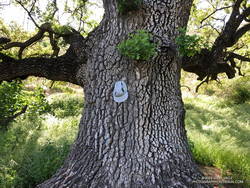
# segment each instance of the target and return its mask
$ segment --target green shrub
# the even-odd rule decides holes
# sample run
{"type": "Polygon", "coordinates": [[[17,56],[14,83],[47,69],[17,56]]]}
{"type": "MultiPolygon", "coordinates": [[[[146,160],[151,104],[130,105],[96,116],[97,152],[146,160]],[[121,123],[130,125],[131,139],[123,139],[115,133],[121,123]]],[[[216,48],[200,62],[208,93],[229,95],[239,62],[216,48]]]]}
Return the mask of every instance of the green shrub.
{"type": "Polygon", "coordinates": [[[247,102],[250,101],[250,81],[249,77],[242,77],[232,81],[231,83],[226,83],[224,87],[224,90],[219,93],[220,95],[224,97],[225,103],[227,105],[242,104],[247,102]]]}
{"type": "Polygon", "coordinates": [[[31,92],[25,91],[24,88],[23,84],[19,81],[14,81],[10,82],[2,82],[0,85],[0,126],[5,129],[10,122],[10,121],[14,120],[14,116],[24,109],[27,105],[26,115],[32,116],[41,114],[49,111],[49,105],[45,97],[43,90],[40,88],[36,88],[35,91],[31,92]]]}
{"type": "Polygon", "coordinates": [[[21,91],[17,94],[23,104],[29,106],[25,115],[9,124],[9,128],[5,131],[0,131],[0,188],[25,188],[34,187],[38,184],[51,177],[62,164],[69,151],[70,147],[77,133],[80,115],[83,105],[83,100],[82,96],[65,94],[54,94],[48,99],[51,103],[51,109],[41,88],[37,88],[33,91],[27,91],[22,85],[13,87],[13,83],[5,83],[9,86],[8,88],[4,87],[5,91],[14,90],[21,91]],[[45,112],[50,112],[54,109],[56,117],[45,112]]]}
{"type": "Polygon", "coordinates": [[[24,101],[21,94],[22,90],[23,87],[21,83],[17,81],[12,81],[14,82],[2,82],[0,85],[0,126],[6,126],[2,124],[5,123],[5,120],[13,116],[19,111],[21,111],[23,106],[24,106],[24,101]]]}
{"type": "Polygon", "coordinates": [[[40,115],[51,111],[50,106],[46,98],[46,97],[42,88],[38,87],[39,88],[34,88],[36,89],[32,92],[24,92],[24,98],[25,102],[28,107],[27,114],[30,116],[36,115],[40,115]]]}
{"type": "Polygon", "coordinates": [[[250,100],[250,92],[249,88],[248,88],[244,86],[236,86],[233,91],[233,92],[229,98],[228,100],[232,100],[233,103],[237,104],[241,104],[246,102],[250,100]]]}
{"type": "Polygon", "coordinates": [[[29,149],[25,154],[24,153],[23,159],[20,163],[16,171],[16,178],[14,183],[15,187],[33,187],[51,177],[62,164],[69,151],[70,145],[72,143],[65,142],[58,145],[57,144],[52,142],[49,142],[42,146],[38,146],[37,148],[33,148],[33,151],[29,149]]]}
{"type": "Polygon", "coordinates": [[[13,122],[7,131],[0,131],[0,187],[7,188],[11,187],[16,188],[23,188],[34,187],[38,184],[51,177],[62,164],[69,151],[71,145],[76,135],[79,122],[80,116],[74,116],[67,118],[59,119],[52,116],[52,115],[47,114],[42,117],[34,116],[32,119],[28,118],[22,118],[17,122],[13,122]]]}
{"type": "Polygon", "coordinates": [[[118,45],[118,49],[122,55],[126,56],[134,60],[144,60],[146,61],[151,59],[151,58],[157,54],[156,49],[156,44],[152,43],[150,40],[152,37],[152,35],[148,32],[144,30],[139,30],[135,32],[137,33],[131,34],[129,35],[129,39],[123,41],[118,45]]]}
{"type": "Polygon", "coordinates": [[[178,50],[181,56],[186,56],[191,57],[198,53],[200,53],[203,48],[209,49],[209,47],[207,43],[203,40],[203,38],[197,35],[187,35],[186,33],[186,29],[183,29],[183,28],[178,31],[180,31],[180,35],[176,38],[176,43],[178,46],[178,50]]]}
{"type": "Polygon", "coordinates": [[[12,122],[13,126],[10,126],[8,130],[4,131],[0,131],[0,183],[0,187],[6,188],[13,187],[21,187],[19,186],[14,186],[16,180],[20,178],[18,175],[18,170],[20,166],[20,162],[23,160],[24,151],[27,151],[27,153],[31,153],[34,151],[33,149],[36,144],[36,140],[38,136],[38,131],[41,126],[41,122],[39,118],[33,119],[21,119],[17,122],[12,122]],[[26,150],[27,145],[31,150],[26,150]]]}
{"type": "Polygon", "coordinates": [[[51,105],[51,111],[53,114],[55,116],[59,118],[64,118],[70,116],[75,116],[80,114],[82,110],[83,106],[83,100],[82,96],[77,96],[77,97],[73,95],[69,96],[62,95],[62,97],[61,98],[57,97],[56,96],[56,100],[52,101],[51,105]]]}

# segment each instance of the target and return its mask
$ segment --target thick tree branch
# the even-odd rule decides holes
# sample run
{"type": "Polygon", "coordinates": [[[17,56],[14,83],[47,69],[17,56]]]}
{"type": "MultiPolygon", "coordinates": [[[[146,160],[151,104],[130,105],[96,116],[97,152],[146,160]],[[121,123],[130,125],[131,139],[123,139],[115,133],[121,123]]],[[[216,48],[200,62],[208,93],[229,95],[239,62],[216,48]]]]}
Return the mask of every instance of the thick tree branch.
{"type": "Polygon", "coordinates": [[[218,59],[217,57],[213,56],[212,52],[206,49],[202,49],[201,53],[194,55],[196,56],[190,57],[185,57],[183,58],[182,67],[185,71],[194,73],[198,76],[198,80],[204,80],[207,76],[211,80],[216,80],[219,73],[226,73],[229,79],[235,77],[236,72],[233,66],[230,66],[227,61],[229,60],[224,61],[224,56],[223,56],[218,59]]]}
{"type": "MultiPolygon", "coordinates": [[[[244,7],[244,0],[235,0],[230,17],[226,23],[224,28],[215,41],[213,45],[211,50],[206,49],[202,49],[201,52],[192,57],[184,57],[183,60],[182,66],[184,70],[190,72],[194,73],[198,76],[198,80],[203,81],[198,87],[202,84],[211,80],[217,80],[218,74],[221,73],[226,73],[229,79],[235,77],[236,69],[238,69],[241,75],[240,69],[236,64],[235,58],[242,61],[249,61],[250,59],[246,57],[236,54],[232,52],[227,52],[227,48],[232,46],[237,43],[237,42],[244,34],[250,30],[250,24],[247,24],[241,27],[240,27],[245,19],[250,15],[250,7],[244,7]],[[242,6],[244,8],[242,11],[242,6]]],[[[228,6],[224,8],[229,8],[228,6]]]]}
{"type": "Polygon", "coordinates": [[[242,23],[250,14],[250,7],[246,8],[240,14],[240,7],[243,1],[244,0],[237,0],[234,5],[233,8],[232,12],[229,19],[226,24],[225,28],[224,29],[215,41],[213,47],[212,46],[212,50],[218,57],[222,53],[224,49],[228,47],[232,47],[238,40],[241,36],[249,30],[249,27],[247,23],[247,25],[242,27],[243,28],[239,28],[242,23]]]}
{"type": "Polygon", "coordinates": [[[219,58],[213,54],[213,53],[206,49],[202,49],[201,53],[194,55],[196,56],[190,57],[183,57],[182,67],[185,71],[194,73],[198,76],[198,80],[204,81],[200,84],[202,84],[211,80],[217,80],[218,74],[222,73],[226,73],[227,77],[230,78],[234,78],[236,73],[236,70],[238,70],[239,75],[243,75],[241,72],[240,67],[236,65],[236,59],[241,61],[250,62],[250,58],[245,56],[240,55],[232,52],[226,52],[222,54],[219,58]]]}
{"type": "MultiPolygon", "coordinates": [[[[21,59],[15,59],[7,55],[0,53],[0,81],[7,80],[11,80],[22,77],[32,76],[43,77],[56,81],[64,81],[69,82],[83,86],[84,82],[84,75],[79,82],[79,80],[77,77],[77,73],[80,67],[83,68],[87,60],[86,49],[86,40],[77,32],[73,32],[68,34],[63,35],[63,39],[64,39],[66,43],[70,44],[70,46],[65,54],[59,57],[56,57],[58,53],[53,57],[49,58],[43,57],[36,57],[21,59]]],[[[16,46],[26,47],[43,35],[36,36],[27,41],[23,43],[10,43],[5,46],[6,49],[16,46]]],[[[56,43],[50,44],[56,49],[57,45],[56,43]]],[[[54,42],[54,38],[50,40],[54,42]]],[[[49,37],[53,37],[52,35],[49,37]]]]}
{"type": "Polygon", "coordinates": [[[5,44],[11,41],[9,38],[5,37],[0,37],[0,45],[5,44]]]}
{"type": "MultiPolygon", "coordinates": [[[[49,23],[45,23],[41,25],[39,31],[32,37],[26,41],[24,42],[12,42],[7,44],[2,48],[6,50],[7,50],[14,47],[18,47],[20,48],[18,54],[19,59],[23,58],[22,57],[22,54],[25,49],[29,46],[33,44],[38,41],[44,37],[44,33],[47,32],[52,33],[51,24],[49,23]]],[[[53,49],[53,46],[52,47],[53,49]]]]}
{"type": "Polygon", "coordinates": [[[65,81],[70,82],[75,84],[79,84],[76,78],[76,74],[79,64],[74,56],[70,55],[66,55],[55,58],[45,58],[39,57],[29,58],[18,60],[15,59],[1,53],[0,54],[0,60],[2,61],[0,64],[0,81],[7,80],[12,80],[24,76],[31,76],[44,77],[51,80],[60,81],[65,81]]]}
{"type": "Polygon", "coordinates": [[[234,43],[236,43],[244,34],[250,30],[250,24],[247,24],[237,30],[234,36],[234,43]]]}
{"type": "Polygon", "coordinates": [[[250,7],[249,7],[245,9],[241,15],[241,19],[244,20],[250,15],[250,7]]]}
{"type": "Polygon", "coordinates": [[[52,45],[53,55],[52,53],[51,57],[57,57],[59,53],[60,49],[60,47],[58,47],[57,42],[52,32],[49,32],[49,36],[51,47],[52,45]]]}
{"type": "Polygon", "coordinates": [[[233,58],[234,59],[235,58],[239,60],[244,61],[250,62],[250,58],[248,57],[243,56],[232,52],[229,52],[228,60],[232,59],[233,58]]]}

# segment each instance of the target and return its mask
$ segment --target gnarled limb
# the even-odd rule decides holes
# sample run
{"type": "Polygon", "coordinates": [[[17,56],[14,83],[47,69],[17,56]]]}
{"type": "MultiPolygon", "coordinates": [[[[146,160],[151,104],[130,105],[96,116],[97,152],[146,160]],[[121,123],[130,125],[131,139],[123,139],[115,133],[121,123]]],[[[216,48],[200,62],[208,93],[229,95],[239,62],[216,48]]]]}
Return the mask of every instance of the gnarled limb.
{"type": "Polygon", "coordinates": [[[11,42],[4,45],[3,48],[5,50],[15,47],[19,47],[19,60],[15,59],[3,53],[0,53],[0,71],[1,75],[0,77],[0,81],[7,80],[12,80],[18,78],[25,78],[28,76],[33,76],[44,77],[56,81],[65,81],[73,83],[79,85],[83,86],[85,82],[84,76],[85,75],[81,76],[81,80],[77,78],[77,73],[80,68],[84,69],[87,59],[86,50],[86,40],[77,32],[73,30],[65,34],[61,34],[66,43],[70,44],[70,46],[64,55],[57,57],[59,52],[59,48],[54,38],[55,36],[50,24],[46,23],[42,25],[41,24],[41,28],[35,36],[24,42],[11,42]],[[22,53],[25,48],[31,45],[44,37],[45,32],[49,33],[50,42],[53,50],[53,53],[51,57],[43,57],[43,56],[21,59],[22,53]]]}
{"type": "Polygon", "coordinates": [[[217,54],[219,57],[221,53],[222,53],[224,49],[228,47],[232,47],[238,40],[240,37],[248,31],[250,30],[250,27],[247,25],[240,28],[240,26],[245,19],[250,15],[250,7],[245,8],[242,12],[241,14],[240,11],[240,7],[243,1],[244,0],[237,0],[234,5],[233,8],[232,12],[228,21],[227,22],[225,27],[221,33],[216,39],[212,48],[213,53],[217,54]]]}
{"type": "Polygon", "coordinates": [[[244,34],[250,30],[250,24],[248,23],[244,25],[242,24],[245,19],[250,15],[250,7],[244,7],[244,3],[243,0],[236,0],[233,5],[231,15],[224,28],[215,41],[213,45],[211,50],[206,49],[202,49],[200,53],[198,53],[192,57],[182,57],[182,68],[186,71],[194,73],[198,76],[198,80],[203,81],[198,85],[197,90],[202,84],[212,80],[217,80],[219,73],[226,73],[227,77],[231,78],[235,77],[236,69],[241,76],[242,74],[239,68],[236,64],[236,60],[244,61],[246,62],[250,62],[250,58],[231,52],[229,52],[227,48],[231,47],[238,42],[238,41],[244,34]]]}
{"type": "MultiPolygon", "coordinates": [[[[219,73],[226,73],[229,79],[235,77],[236,70],[234,69],[237,67],[229,64],[229,57],[228,59],[229,55],[231,60],[238,57],[238,54],[232,53],[225,53],[219,58],[214,57],[212,53],[208,50],[206,49],[202,49],[200,54],[196,54],[195,56],[191,57],[187,57],[183,58],[182,67],[185,71],[194,73],[198,76],[198,80],[204,80],[208,75],[211,81],[212,80],[216,80],[219,73]]],[[[244,61],[246,60],[248,59],[244,59],[244,61]]],[[[242,57],[243,59],[243,56],[239,56],[242,57]]]]}
{"type": "Polygon", "coordinates": [[[49,34],[50,42],[54,51],[53,55],[54,54],[58,54],[60,49],[56,44],[54,40],[53,33],[54,35],[53,29],[52,31],[51,24],[49,23],[44,23],[39,27],[39,31],[32,37],[26,41],[24,42],[11,42],[6,44],[3,48],[5,50],[7,50],[14,47],[19,47],[19,49],[18,56],[20,60],[22,58],[22,54],[25,49],[31,45],[42,39],[44,36],[45,32],[48,32],[49,34]]]}
{"type": "Polygon", "coordinates": [[[80,63],[76,61],[76,57],[72,56],[66,55],[56,58],[50,58],[36,57],[17,60],[1,53],[0,54],[0,58],[2,62],[0,64],[0,81],[7,80],[12,80],[19,77],[26,76],[33,76],[44,77],[51,80],[60,81],[65,81],[70,82],[75,84],[79,84],[76,78],[76,74],[79,64],[80,63]]]}
{"type": "Polygon", "coordinates": [[[65,81],[80,85],[81,85],[85,82],[83,80],[79,81],[77,78],[77,72],[80,66],[83,67],[87,60],[85,51],[85,40],[79,33],[75,33],[70,35],[65,36],[65,40],[71,45],[65,54],[56,58],[36,57],[27,58],[23,59],[15,59],[7,55],[0,53],[0,81],[7,80],[12,80],[19,77],[26,76],[32,76],[43,77],[47,78],[51,80],[60,81],[65,81]]]}
{"type": "Polygon", "coordinates": [[[11,41],[9,38],[5,37],[0,37],[0,45],[5,44],[11,41]]]}
{"type": "Polygon", "coordinates": [[[248,57],[243,56],[232,52],[227,53],[229,54],[227,59],[229,60],[232,59],[237,59],[243,61],[250,62],[250,58],[248,57]]]}
{"type": "Polygon", "coordinates": [[[244,34],[250,30],[250,24],[247,24],[237,30],[234,36],[234,42],[236,43],[244,34]]]}

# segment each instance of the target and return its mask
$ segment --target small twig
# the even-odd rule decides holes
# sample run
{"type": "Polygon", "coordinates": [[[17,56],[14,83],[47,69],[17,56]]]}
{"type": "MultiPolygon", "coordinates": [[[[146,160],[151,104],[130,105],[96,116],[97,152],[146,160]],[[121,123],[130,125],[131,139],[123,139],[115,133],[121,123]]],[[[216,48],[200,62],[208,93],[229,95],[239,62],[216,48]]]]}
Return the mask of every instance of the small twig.
{"type": "Polygon", "coordinates": [[[225,9],[233,7],[232,6],[231,4],[230,6],[226,6],[221,8],[219,8],[215,10],[203,19],[201,20],[200,24],[201,24],[210,17],[217,12],[225,9]]]}
{"type": "Polygon", "coordinates": [[[200,28],[207,27],[208,26],[212,28],[214,30],[219,34],[222,33],[220,31],[211,24],[209,23],[206,24],[201,26],[200,28]]]}
{"type": "Polygon", "coordinates": [[[209,75],[204,79],[206,80],[204,80],[199,84],[197,86],[195,90],[196,93],[198,93],[198,91],[201,85],[205,84],[203,83],[208,83],[210,75],[209,77],[209,75]]]}
{"type": "Polygon", "coordinates": [[[5,126],[6,126],[7,129],[7,125],[16,118],[21,115],[25,113],[28,107],[26,104],[21,110],[22,111],[18,112],[15,114],[11,116],[6,118],[1,122],[0,123],[1,124],[5,126]]]}
{"type": "Polygon", "coordinates": [[[185,85],[182,85],[180,86],[188,89],[188,91],[191,91],[191,88],[190,87],[185,85]]]}
{"type": "Polygon", "coordinates": [[[59,10],[57,6],[57,0],[53,0],[53,4],[55,8],[54,12],[52,13],[52,17],[53,19],[55,15],[58,10],[59,10]]]}
{"type": "Polygon", "coordinates": [[[17,0],[16,1],[28,14],[28,15],[36,27],[40,29],[40,27],[36,22],[31,13],[31,12],[33,8],[35,3],[33,4],[30,11],[23,5],[21,1],[17,0]]]}

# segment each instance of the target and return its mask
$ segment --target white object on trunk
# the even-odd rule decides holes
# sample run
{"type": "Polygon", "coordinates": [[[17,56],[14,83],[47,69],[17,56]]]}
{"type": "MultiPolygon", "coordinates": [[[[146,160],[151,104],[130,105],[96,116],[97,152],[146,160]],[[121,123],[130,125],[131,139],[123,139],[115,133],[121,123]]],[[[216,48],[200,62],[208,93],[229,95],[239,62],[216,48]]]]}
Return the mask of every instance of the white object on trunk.
{"type": "Polygon", "coordinates": [[[115,84],[115,86],[113,91],[113,95],[114,101],[120,103],[126,101],[128,98],[128,92],[126,84],[124,81],[117,81],[115,84]]]}

